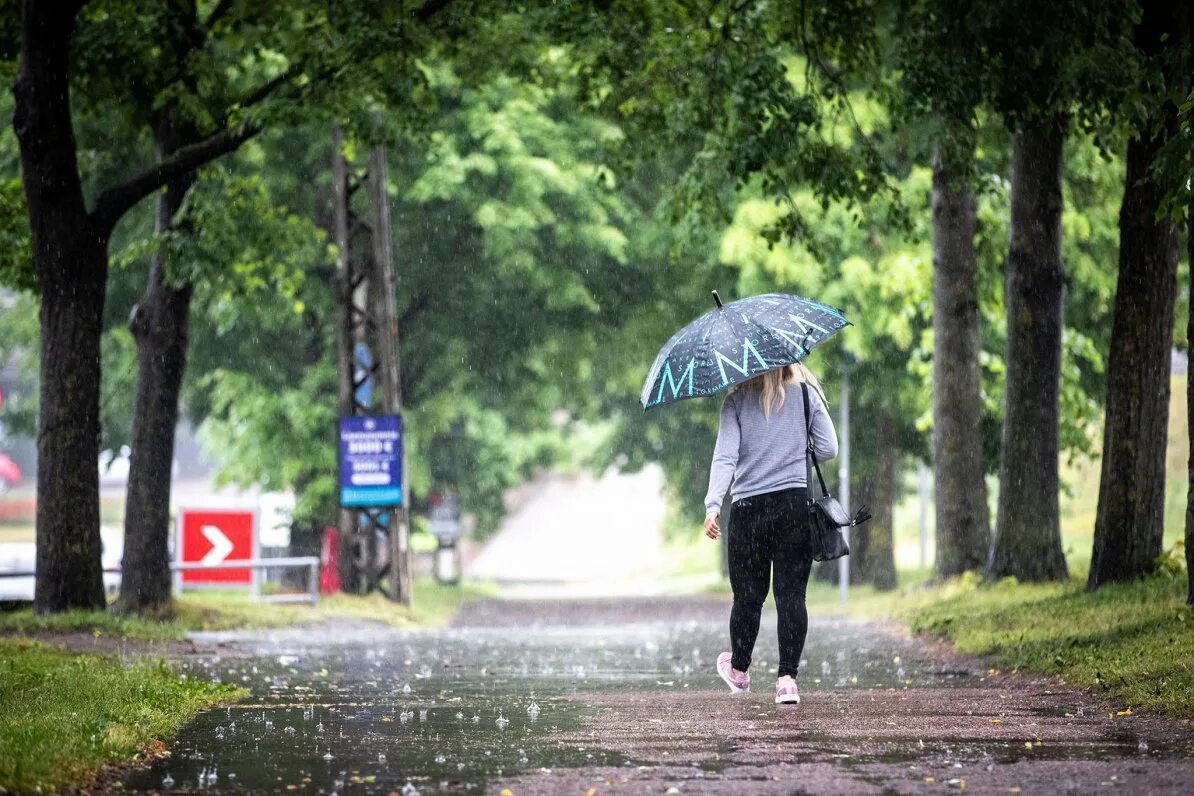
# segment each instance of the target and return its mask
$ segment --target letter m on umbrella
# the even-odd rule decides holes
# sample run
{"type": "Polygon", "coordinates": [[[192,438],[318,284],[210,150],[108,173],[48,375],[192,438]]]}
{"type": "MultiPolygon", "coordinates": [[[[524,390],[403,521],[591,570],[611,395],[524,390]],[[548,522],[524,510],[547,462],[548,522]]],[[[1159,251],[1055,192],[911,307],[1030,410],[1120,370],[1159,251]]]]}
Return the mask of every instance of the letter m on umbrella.
{"type": "Polygon", "coordinates": [[[671,398],[675,399],[680,393],[682,387],[687,381],[687,395],[692,397],[694,388],[693,378],[694,374],[695,358],[690,358],[686,368],[681,374],[678,382],[673,376],[670,359],[665,361],[663,372],[660,378],[658,393],[656,397],[656,404],[664,399],[664,391],[670,384],[671,392],[671,398]]]}

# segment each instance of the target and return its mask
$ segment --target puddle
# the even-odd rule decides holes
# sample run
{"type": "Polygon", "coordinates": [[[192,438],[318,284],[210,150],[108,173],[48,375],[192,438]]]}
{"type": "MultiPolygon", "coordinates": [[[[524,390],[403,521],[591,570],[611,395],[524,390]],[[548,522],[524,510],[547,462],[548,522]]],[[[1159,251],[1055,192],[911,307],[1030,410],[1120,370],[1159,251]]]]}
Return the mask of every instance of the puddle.
{"type": "MultiPolygon", "coordinates": [[[[623,756],[592,749],[560,748],[548,740],[553,731],[575,729],[589,708],[565,696],[607,690],[715,689],[721,686],[711,667],[725,644],[725,628],[701,621],[526,629],[485,627],[406,632],[370,625],[322,626],[274,632],[199,634],[204,643],[234,642],[236,655],[188,660],[180,664],[187,676],[242,685],[253,695],[238,706],[205,712],[184,728],[171,746],[171,756],[128,776],[125,790],[185,792],[418,793],[480,792],[490,780],[542,768],[637,764],[623,756]]],[[[875,636],[874,631],[846,622],[813,624],[802,669],[802,689],[897,688],[966,680],[961,673],[940,672],[933,662],[919,659],[911,642],[875,636]]],[[[773,619],[765,619],[753,670],[767,674],[777,663],[773,619]]]]}

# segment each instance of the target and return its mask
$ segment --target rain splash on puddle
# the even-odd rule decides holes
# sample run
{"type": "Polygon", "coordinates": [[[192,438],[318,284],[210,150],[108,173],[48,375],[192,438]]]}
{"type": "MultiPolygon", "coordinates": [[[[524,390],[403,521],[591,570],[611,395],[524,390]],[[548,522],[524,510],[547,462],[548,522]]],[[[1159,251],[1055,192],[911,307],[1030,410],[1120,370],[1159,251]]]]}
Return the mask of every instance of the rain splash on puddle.
{"type": "MultiPolygon", "coordinates": [[[[575,729],[590,706],[566,696],[615,689],[710,689],[720,685],[711,667],[724,642],[724,628],[707,621],[566,627],[505,628],[477,627],[411,632],[364,624],[321,626],[265,633],[200,635],[201,644],[227,644],[228,655],[197,657],[181,664],[186,676],[241,685],[253,694],[238,705],[205,712],[184,728],[171,746],[171,755],[129,775],[124,784],[126,790],[341,793],[356,792],[404,793],[479,792],[492,780],[539,768],[637,764],[623,755],[602,751],[596,738],[592,749],[558,746],[549,739],[554,731],[575,729]]],[[[851,624],[813,626],[803,666],[805,688],[898,687],[964,679],[967,674],[942,671],[913,658],[912,646],[896,638],[877,647],[874,632],[851,639],[851,624]]],[[[774,629],[765,622],[755,660],[755,670],[767,672],[775,667],[774,629]]]]}

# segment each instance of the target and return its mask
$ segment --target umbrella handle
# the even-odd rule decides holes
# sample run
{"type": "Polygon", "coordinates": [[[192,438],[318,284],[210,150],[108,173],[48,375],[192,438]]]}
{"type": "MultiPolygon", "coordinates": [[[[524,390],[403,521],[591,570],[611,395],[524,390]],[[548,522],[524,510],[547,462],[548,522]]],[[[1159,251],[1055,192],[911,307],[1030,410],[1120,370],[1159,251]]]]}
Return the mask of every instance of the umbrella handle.
{"type": "Polygon", "coordinates": [[[723,303],[719,295],[717,290],[712,290],[711,292],[717,307],[719,309],[723,307],[723,303]]]}

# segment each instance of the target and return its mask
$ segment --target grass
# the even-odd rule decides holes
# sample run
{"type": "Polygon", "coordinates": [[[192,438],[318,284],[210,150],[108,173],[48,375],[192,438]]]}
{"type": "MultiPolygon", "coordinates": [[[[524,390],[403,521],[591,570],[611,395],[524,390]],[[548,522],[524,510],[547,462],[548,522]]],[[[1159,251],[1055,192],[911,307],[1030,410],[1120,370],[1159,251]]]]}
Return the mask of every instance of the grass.
{"type": "Polygon", "coordinates": [[[1135,583],[1105,585],[1093,593],[1085,590],[1082,583],[1074,580],[1058,584],[1020,584],[1010,581],[980,586],[974,578],[959,579],[911,598],[911,604],[899,610],[913,631],[947,639],[963,652],[991,657],[994,667],[1059,675],[1073,685],[1102,689],[1125,706],[1194,719],[1194,614],[1185,603],[1186,577],[1164,572],[1135,583]]]}
{"type": "Polygon", "coordinates": [[[22,793],[55,792],[68,783],[78,782],[101,765],[129,760],[157,739],[169,735],[202,708],[238,698],[244,693],[232,687],[179,679],[164,663],[139,662],[129,665],[99,656],[70,654],[27,639],[0,638],[0,789],[22,793]]]}
{"type": "Polygon", "coordinates": [[[317,606],[277,605],[255,601],[248,595],[231,591],[190,593],[177,600],[174,615],[167,621],[120,616],[107,611],[79,611],[43,616],[26,609],[0,614],[0,792],[54,792],[67,783],[77,783],[102,765],[130,760],[148,745],[170,735],[202,708],[242,697],[243,690],[179,679],[164,662],[137,661],[128,666],[113,658],[69,653],[15,634],[79,632],[150,641],[178,640],[190,631],[276,627],[347,618],[380,621],[397,627],[434,626],[448,622],[464,601],[493,592],[489,586],[473,584],[455,587],[420,581],[414,585],[414,606],[408,610],[377,594],[361,597],[339,595],[323,598],[317,606]]]}
{"type": "Polygon", "coordinates": [[[249,595],[231,591],[191,592],[177,599],[173,616],[166,621],[118,615],[108,611],[74,611],[41,616],[26,608],[0,614],[0,633],[22,634],[73,631],[81,631],[134,639],[157,641],[179,640],[191,631],[248,629],[288,626],[345,618],[379,621],[397,627],[438,626],[448,622],[463,602],[493,592],[486,584],[443,585],[430,581],[417,581],[413,587],[414,604],[409,610],[376,594],[361,597],[339,594],[322,598],[317,606],[274,604],[256,601],[249,595]]]}

